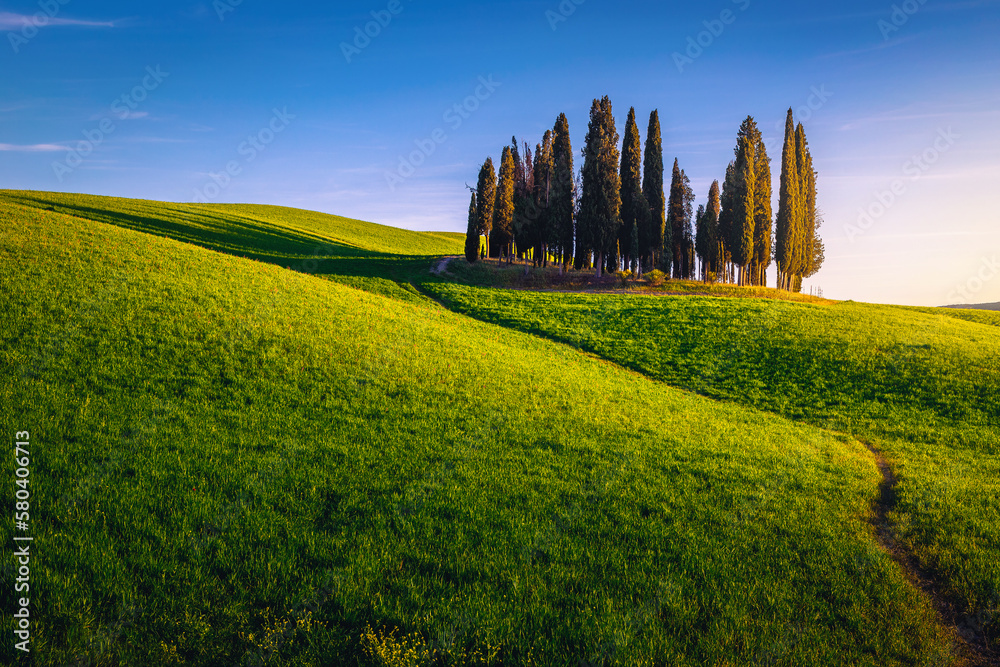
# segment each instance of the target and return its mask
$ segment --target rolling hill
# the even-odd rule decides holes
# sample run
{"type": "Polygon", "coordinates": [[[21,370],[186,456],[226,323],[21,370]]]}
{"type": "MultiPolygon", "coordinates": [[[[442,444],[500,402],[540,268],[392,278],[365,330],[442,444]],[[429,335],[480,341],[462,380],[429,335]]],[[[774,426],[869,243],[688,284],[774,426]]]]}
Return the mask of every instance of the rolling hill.
{"type": "MultiPolygon", "coordinates": [[[[517,293],[460,285],[428,273],[438,255],[461,253],[461,237],[410,232],[272,206],[193,206],[69,195],[0,191],[0,297],[7,317],[0,327],[4,431],[31,431],[32,574],[33,664],[419,665],[423,664],[876,665],[945,664],[957,654],[932,605],[878,543],[872,523],[882,481],[875,459],[859,438],[877,440],[901,472],[901,501],[893,518],[912,547],[970,604],[988,595],[997,522],[988,501],[996,455],[995,404],[991,326],[900,309],[900,314],[868,313],[880,327],[870,339],[856,332],[863,306],[831,307],[728,299],[683,299],[517,293]],[[869,388],[862,376],[912,323],[927,324],[892,380],[869,388]],[[780,357],[789,321],[811,334],[780,357]],[[911,397],[901,383],[931,372],[911,397]],[[951,377],[953,393],[932,400],[951,377]],[[974,399],[949,427],[964,398],[974,399]]],[[[5,595],[5,630],[10,637],[13,601],[5,595]]],[[[14,461],[5,456],[2,471],[13,480],[14,461]]]]}
{"type": "Polygon", "coordinates": [[[965,304],[945,306],[943,308],[962,309],[982,310],[995,311],[1000,311],[1000,301],[995,303],[971,304],[965,304]]]}

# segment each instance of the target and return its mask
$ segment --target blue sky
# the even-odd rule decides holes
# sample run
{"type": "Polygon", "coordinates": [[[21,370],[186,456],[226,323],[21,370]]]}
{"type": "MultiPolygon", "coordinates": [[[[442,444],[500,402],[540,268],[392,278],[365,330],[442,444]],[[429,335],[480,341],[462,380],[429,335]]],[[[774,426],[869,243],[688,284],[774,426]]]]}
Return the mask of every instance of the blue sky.
{"type": "Polygon", "coordinates": [[[416,229],[464,231],[468,192],[482,161],[516,136],[535,145],[560,112],[568,114],[575,150],[582,148],[591,100],[609,94],[622,127],[630,105],[635,107],[643,136],[649,111],[659,108],[667,162],[679,157],[701,201],[729,163],[741,119],[753,114],[770,143],[775,183],[780,162],[780,128],[789,105],[806,128],[817,170],[828,262],[811,282],[832,298],[921,305],[1000,301],[1000,8],[1000,0],[806,3],[734,0],[700,3],[564,0],[479,3],[390,0],[279,3],[256,0],[139,3],[43,0],[0,3],[0,187],[78,192],[179,201],[254,202],[296,206],[416,229]]]}

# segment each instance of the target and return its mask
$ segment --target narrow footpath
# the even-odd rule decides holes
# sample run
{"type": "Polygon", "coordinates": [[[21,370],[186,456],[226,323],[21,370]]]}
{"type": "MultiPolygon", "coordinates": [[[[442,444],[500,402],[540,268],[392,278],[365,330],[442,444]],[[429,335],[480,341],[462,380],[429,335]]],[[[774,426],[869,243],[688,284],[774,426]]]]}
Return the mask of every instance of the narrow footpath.
{"type": "Polygon", "coordinates": [[[942,626],[950,630],[958,649],[960,667],[1000,667],[1000,656],[995,647],[989,644],[982,625],[978,619],[958,611],[954,603],[945,593],[942,585],[934,579],[931,573],[920,566],[914,554],[897,540],[891,523],[887,516],[895,507],[897,502],[897,477],[881,451],[869,443],[862,441],[874,457],[882,478],[878,499],[874,505],[872,522],[879,545],[900,567],[909,582],[927,596],[940,616],[942,626]]]}

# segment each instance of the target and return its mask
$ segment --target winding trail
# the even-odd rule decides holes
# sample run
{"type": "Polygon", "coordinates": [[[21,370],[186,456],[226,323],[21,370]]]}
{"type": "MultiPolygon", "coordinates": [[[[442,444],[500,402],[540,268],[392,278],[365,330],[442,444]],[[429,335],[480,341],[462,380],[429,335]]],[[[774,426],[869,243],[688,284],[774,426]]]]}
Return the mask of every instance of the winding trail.
{"type": "Polygon", "coordinates": [[[957,648],[959,667],[1000,667],[1000,654],[989,642],[979,619],[959,611],[945,589],[925,568],[921,567],[914,554],[903,546],[897,538],[892,523],[887,516],[897,505],[897,477],[882,452],[873,445],[862,440],[863,445],[872,453],[882,477],[878,500],[874,503],[872,522],[879,545],[900,567],[907,580],[930,600],[941,618],[942,624],[952,635],[957,648]]]}

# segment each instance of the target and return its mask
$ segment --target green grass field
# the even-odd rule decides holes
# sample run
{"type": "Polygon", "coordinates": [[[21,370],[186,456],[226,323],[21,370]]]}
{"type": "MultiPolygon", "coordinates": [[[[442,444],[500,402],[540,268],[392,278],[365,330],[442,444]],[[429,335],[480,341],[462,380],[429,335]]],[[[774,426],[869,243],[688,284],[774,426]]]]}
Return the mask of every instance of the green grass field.
{"type": "MultiPolygon", "coordinates": [[[[275,207],[191,206],[0,190],[0,293],[7,316],[0,325],[4,433],[31,430],[33,665],[442,665],[465,664],[612,665],[948,665],[952,648],[932,609],[876,543],[869,521],[881,478],[870,453],[850,433],[882,443],[902,472],[899,530],[971,605],[996,585],[996,464],[996,335],[985,323],[848,304],[828,307],[756,300],[534,294],[472,288],[429,277],[436,255],[461,253],[461,235],[418,234],[275,207]],[[877,379],[882,349],[903,352],[893,378],[877,379]],[[857,321],[865,312],[879,327],[867,338],[857,321]],[[782,358],[774,344],[803,334],[782,358]],[[476,317],[445,310],[424,292],[476,317]],[[782,384],[779,361],[797,374],[782,384]],[[918,383],[911,397],[900,378],[918,383]]],[[[15,601],[3,595],[6,637],[15,601]]],[[[0,587],[13,590],[12,569],[3,570],[0,587]]],[[[17,659],[8,640],[2,649],[6,664],[17,659]]],[[[13,480],[13,456],[0,469],[13,480]]],[[[0,536],[12,545],[9,521],[0,536]]]]}
{"type": "Polygon", "coordinates": [[[765,300],[554,294],[488,289],[452,284],[427,287],[453,309],[495,323],[565,342],[670,384],[714,398],[761,409],[800,422],[859,437],[885,451],[900,475],[899,502],[893,517],[900,535],[925,565],[939,575],[967,614],[984,619],[996,616],[1000,586],[1000,438],[1000,339],[996,314],[845,303],[822,305],[765,300]]]}

